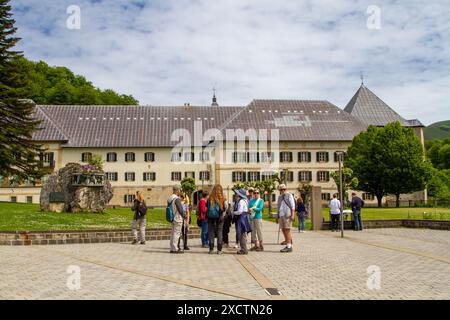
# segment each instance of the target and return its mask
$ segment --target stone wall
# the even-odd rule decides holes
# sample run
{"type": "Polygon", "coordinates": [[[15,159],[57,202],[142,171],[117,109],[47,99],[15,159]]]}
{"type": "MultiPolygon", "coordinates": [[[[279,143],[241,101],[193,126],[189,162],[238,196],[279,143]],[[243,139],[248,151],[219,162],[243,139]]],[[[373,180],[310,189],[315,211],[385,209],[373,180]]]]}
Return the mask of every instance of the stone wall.
{"type": "MultiPolygon", "coordinates": [[[[394,220],[370,220],[362,221],[363,228],[367,229],[378,228],[398,228],[402,227],[411,228],[422,228],[442,230],[450,230],[450,221],[442,220],[417,220],[399,219],[394,220]]],[[[353,229],[353,221],[344,221],[344,229],[353,229]]],[[[330,222],[324,222],[322,226],[322,230],[330,230],[330,222]]]]}
{"type": "MultiPolygon", "coordinates": [[[[63,231],[53,231],[37,232],[29,231],[7,232],[0,232],[0,245],[40,245],[63,244],[97,243],[118,242],[131,242],[133,239],[130,229],[120,229],[116,230],[85,230],[63,231]]],[[[170,240],[171,229],[167,228],[160,228],[156,229],[146,229],[146,240],[170,240]]],[[[188,238],[200,238],[200,229],[196,227],[190,227],[188,238]]]]}

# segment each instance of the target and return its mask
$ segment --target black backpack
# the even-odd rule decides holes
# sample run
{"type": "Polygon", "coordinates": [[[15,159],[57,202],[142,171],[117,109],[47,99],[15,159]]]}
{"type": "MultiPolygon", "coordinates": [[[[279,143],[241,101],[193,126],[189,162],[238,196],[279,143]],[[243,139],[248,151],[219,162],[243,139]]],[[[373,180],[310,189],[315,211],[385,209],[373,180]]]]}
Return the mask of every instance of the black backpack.
{"type": "Polygon", "coordinates": [[[142,217],[146,215],[147,213],[147,207],[144,201],[140,202],[139,203],[137,209],[137,213],[139,217],[142,217]]]}

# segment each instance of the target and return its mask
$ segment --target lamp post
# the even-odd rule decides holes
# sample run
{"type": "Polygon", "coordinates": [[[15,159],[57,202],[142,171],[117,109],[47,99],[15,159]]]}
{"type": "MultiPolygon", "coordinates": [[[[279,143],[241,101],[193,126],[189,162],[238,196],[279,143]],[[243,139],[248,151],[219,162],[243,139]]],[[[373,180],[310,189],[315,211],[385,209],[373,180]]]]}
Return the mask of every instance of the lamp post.
{"type": "Polygon", "coordinates": [[[343,189],[342,164],[342,160],[343,152],[337,152],[336,155],[337,153],[339,164],[339,189],[340,207],[340,211],[341,231],[341,238],[345,237],[344,236],[344,228],[343,209],[343,201],[344,203],[343,194],[343,189]]]}

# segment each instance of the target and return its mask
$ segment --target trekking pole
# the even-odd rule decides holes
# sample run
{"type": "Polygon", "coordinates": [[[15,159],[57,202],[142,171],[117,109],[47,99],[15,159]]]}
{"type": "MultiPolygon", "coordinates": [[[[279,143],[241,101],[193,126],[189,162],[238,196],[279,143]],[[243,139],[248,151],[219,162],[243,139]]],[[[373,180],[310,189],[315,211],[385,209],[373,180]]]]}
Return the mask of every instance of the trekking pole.
{"type": "Polygon", "coordinates": [[[278,233],[277,244],[281,243],[279,242],[280,236],[280,226],[278,223],[278,233]]]}

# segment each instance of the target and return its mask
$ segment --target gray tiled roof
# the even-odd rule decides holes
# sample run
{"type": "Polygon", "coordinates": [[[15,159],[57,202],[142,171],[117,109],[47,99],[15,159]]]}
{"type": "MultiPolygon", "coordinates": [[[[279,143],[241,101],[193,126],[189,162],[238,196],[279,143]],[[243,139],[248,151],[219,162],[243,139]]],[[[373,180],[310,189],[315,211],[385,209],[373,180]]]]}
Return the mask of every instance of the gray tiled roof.
{"type": "Polygon", "coordinates": [[[37,107],[35,109],[34,116],[36,119],[41,121],[39,125],[37,130],[33,133],[33,140],[40,141],[68,141],[67,137],[61,130],[58,126],[44,111],[44,109],[37,107]]]}
{"type": "Polygon", "coordinates": [[[262,129],[278,129],[280,141],[351,141],[355,135],[365,130],[367,126],[341,109],[327,101],[301,100],[253,100],[249,105],[240,112],[238,116],[226,123],[225,129],[245,129],[249,128],[262,129]]]}
{"type": "Polygon", "coordinates": [[[368,125],[384,126],[389,123],[399,121],[404,126],[424,126],[417,120],[407,120],[402,117],[391,108],[383,101],[364,85],[363,83],[347,105],[344,110],[368,125]]]}
{"type": "MultiPolygon", "coordinates": [[[[186,129],[191,135],[193,145],[199,145],[193,141],[194,127],[201,123],[201,129],[202,135],[207,129],[217,128],[223,133],[223,137],[230,138],[226,133],[227,129],[278,129],[280,141],[351,141],[355,135],[366,129],[366,125],[327,101],[283,100],[253,100],[247,107],[214,107],[206,106],[161,107],[139,106],[68,106],[40,105],[36,107],[38,114],[46,120],[43,124],[47,128],[35,134],[35,140],[68,140],[64,147],[158,147],[175,146],[179,140],[171,141],[171,135],[177,129],[186,129]]],[[[199,141],[203,144],[208,141],[199,141]]]]}
{"type": "MultiPolygon", "coordinates": [[[[233,114],[244,107],[196,107],[192,106],[174,107],[121,106],[103,106],[37,105],[38,113],[46,114],[60,129],[69,138],[66,147],[151,147],[174,146],[179,141],[171,141],[171,134],[177,129],[186,129],[194,136],[194,123],[201,123],[203,132],[210,128],[217,128],[233,114]]],[[[36,138],[52,140],[55,131],[53,126],[48,126],[49,131],[44,130],[37,133],[36,138]]]]}

